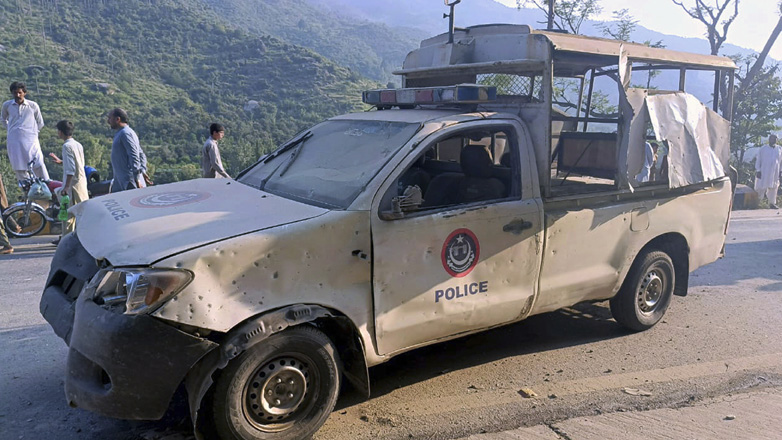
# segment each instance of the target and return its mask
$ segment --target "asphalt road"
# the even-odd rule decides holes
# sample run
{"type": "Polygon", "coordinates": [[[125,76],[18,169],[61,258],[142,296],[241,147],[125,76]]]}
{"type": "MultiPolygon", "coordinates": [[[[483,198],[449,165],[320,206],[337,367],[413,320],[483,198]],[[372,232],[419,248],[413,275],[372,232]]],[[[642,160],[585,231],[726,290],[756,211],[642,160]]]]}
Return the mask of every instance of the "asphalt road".
{"type": "MultiPolygon", "coordinates": [[[[782,385],[782,249],[782,212],[761,210],[735,213],[730,226],[726,258],[692,273],[688,297],[676,297],[663,321],[648,332],[627,333],[612,320],[606,303],[583,305],[531,318],[524,322],[411,352],[371,370],[373,398],[363,402],[351,392],[342,396],[328,422],[316,435],[314,440],[373,439],[455,439],[472,434],[554,422],[580,416],[626,411],[679,407],[709,398],[782,385]],[[521,388],[534,391],[538,397],[524,398],[520,393],[521,388]]],[[[0,439],[108,439],[181,440],[193,438],[187,421],[173,418],[160,422],[130,422],[104,418],[66,405],[62,386],[67,349],[38,313],[38,302],[54,247],[48,244],[53,236],[14,241],[17,253],[0,259],[0,439]]]]}

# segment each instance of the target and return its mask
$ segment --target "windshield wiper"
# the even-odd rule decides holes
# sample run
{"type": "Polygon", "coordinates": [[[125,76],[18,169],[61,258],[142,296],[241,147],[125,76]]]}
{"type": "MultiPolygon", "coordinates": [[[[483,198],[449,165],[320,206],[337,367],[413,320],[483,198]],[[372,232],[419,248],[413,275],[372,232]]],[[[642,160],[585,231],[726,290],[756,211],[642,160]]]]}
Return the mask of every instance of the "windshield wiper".
{"type": "Polygon", "coordinates": [[[308,131],[300,137],[284,145],[274,152],[269,154],[261,160],[262,163],[266,163],[284,153],[288,151],[292,148],[300,144],[307,139],[312,136],[311,131],[308,131]]]}
{"type": "Polygon", "coordinates": [[[277,177],[281,177],[290,167],[297,158],[302,149],[303,146],[308,138],[312,136],[311,133],[308,135],[304,135],[301,139],[297,144],[296,149],[292,151],[288,160],[280,171],[277,177]]]}
{"type": "MultiPolygon", "coordinates": [[[[302,145],[308,139],[313,135],[309,131],[301,137],[285,145],[276,151],[272,156],[276,157],[294,147],[302,145]]],[[[275,175],[280,168],[284,165],[280,164],[260,182],[259,189],[263,190],[271,177],[275,175]]],[[[284,163],[285,166],[279,174],[278,177],[285,173],[301,149],[297,148],[292,154],[288,161],[284,163]]],[[[272,159],[272,157],[267,157],[260,161],[266,163],[267,161],[272,159]]]]}
{"type": "Polygon", "coordinates": [[[236,178],[237,180],[248,172],[252,169],[257,165],[261,163],[266,163],[276,157],[280,155],[294,147],[304,140],[312,135],[310,131],[307,131],[299,137],[294,139],[287,144],[285,144],[278,149],[270,153],[265,155],[260,158],[252,165],[246,168],[237,175],[236,178]]]}

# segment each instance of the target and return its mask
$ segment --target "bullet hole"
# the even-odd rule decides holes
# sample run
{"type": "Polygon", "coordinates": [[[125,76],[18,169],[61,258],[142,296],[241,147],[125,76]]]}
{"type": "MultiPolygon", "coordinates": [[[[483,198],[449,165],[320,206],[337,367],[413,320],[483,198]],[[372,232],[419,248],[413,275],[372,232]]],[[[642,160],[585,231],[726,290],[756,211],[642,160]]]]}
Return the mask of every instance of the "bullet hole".
{"type": "Polygon", "coordinates": [[[258,263],[257,261],[253,263],[255,267],[259,267],[259,261],[258,263]]]}
{"type": "Polygon", "coordinates": [[[200,296],[199,294],[198,299],[199,301],[203,300],[203,296],[200,296]]]}
{"type": "Polygon", "coordinates": [[[273,275],[273,279],[277,279],[278,277],[279,276],[277,271],[275,271],[273,275]]]}
{"type": "Polygon", "coordinates": [[[235,281],[234,279],[232,282],[232,285],[236,285],[237,283],[236,279],[235,281]]]}

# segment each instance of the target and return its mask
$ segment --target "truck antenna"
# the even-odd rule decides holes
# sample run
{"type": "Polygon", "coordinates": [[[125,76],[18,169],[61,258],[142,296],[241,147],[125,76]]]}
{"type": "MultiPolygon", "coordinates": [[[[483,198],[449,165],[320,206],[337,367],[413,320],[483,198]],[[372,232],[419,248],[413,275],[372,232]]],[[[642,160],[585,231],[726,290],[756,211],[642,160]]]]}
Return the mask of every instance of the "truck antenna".
{"type": "Polygon", "coordinates": [[[448,0],[444,0],[444,4],[450,8],[450,14],[443,14],[443,18],[449,18],[449,38],[448,43],[451,44],[454,42],[454,33],[455,29],[454,24],[454,10],[455,6],[461,2],[461,0],[455,0],[449,4],[448,0]]]}

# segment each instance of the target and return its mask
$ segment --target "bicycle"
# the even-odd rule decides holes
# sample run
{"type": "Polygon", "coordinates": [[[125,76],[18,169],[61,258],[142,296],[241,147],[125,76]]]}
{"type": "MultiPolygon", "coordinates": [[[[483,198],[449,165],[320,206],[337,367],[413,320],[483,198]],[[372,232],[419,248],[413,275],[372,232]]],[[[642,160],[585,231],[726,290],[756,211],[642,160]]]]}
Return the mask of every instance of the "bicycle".
{"type": "Polygon", "coordinates": [[[2,220],[9,236],[18,238],[31,237],[41,232],[49,222],[58,223],[57,216],[60,209],[59,199],[56,194],[57,190],[62,186],[62,182],[40,178],[34,174],[33,170],[35,159],[28,164],[28,177],[18,182],[23,191],[23,197],[20,202],[15,203],[8,207],[2,214],[2,220]],[[45,185],[51,194],[50,198],[42,199],[49,203],[47,209],[34,200],[40,200],[31,198],[30,189],[36,184],[45,185]]]}

